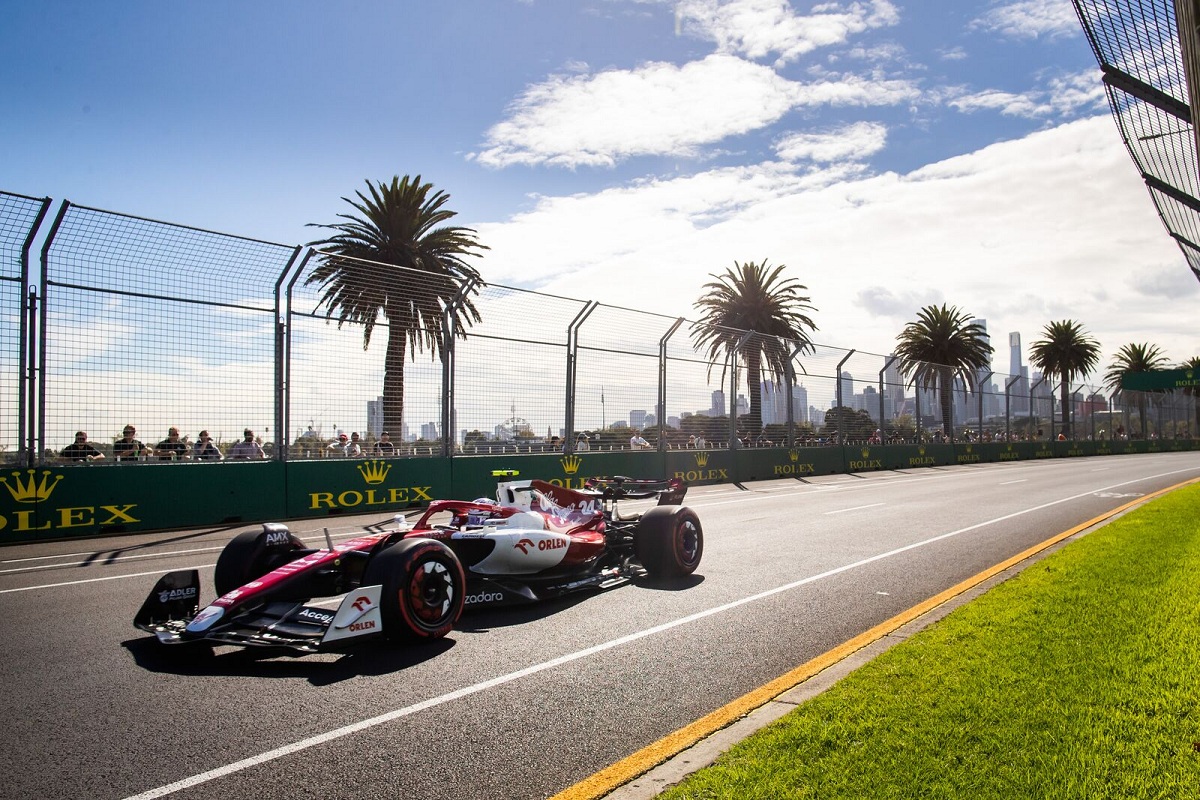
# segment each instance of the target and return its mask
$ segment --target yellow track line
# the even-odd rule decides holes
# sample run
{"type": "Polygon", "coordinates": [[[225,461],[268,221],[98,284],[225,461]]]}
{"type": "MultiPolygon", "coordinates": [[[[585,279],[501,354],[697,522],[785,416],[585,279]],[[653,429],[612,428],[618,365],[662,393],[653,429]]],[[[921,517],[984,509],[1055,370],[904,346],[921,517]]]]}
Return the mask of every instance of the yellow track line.
{"type": "Polygon", "coordinates": [[[1050,538],[914,606],[701,718],[552,796],[549,800],[596,800],[634,779],[854,653],[955,597],[1032,556],[1088,528],[1149,500],[1200,480],[1192,479],[1133,500],[1050,538]]]}

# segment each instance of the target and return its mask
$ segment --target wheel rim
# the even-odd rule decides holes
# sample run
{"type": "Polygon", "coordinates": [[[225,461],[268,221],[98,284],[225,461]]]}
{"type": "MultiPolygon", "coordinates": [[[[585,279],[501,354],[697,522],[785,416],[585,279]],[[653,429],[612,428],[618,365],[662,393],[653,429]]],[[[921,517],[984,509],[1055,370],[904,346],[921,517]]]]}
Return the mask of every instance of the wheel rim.
{"type": "Polygon", "coordinates": [[[695,563],[700,545],[700,533],[697,527],[690,521],[684,521],[679,527],[676,534],[679,547],[679,553],[684,564],[689,566],[695,563]]]}
{"type": "Polygon", "coordinates": [[[448,617],[453,606],[455,597],[453,577],[449,569],[443,564],[437,561],[425,561],[414,571],[408,585],[408,599],[415,618],[421,624],[436,627],[448,617]]]}

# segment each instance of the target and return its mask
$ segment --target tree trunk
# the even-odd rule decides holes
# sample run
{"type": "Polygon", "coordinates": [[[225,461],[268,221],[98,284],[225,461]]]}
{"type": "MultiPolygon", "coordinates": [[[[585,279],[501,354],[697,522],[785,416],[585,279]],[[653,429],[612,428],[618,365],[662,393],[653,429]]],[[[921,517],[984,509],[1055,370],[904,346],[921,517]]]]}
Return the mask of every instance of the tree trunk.
{"type": "Polygon", "coordinates": [[[1061,431],[1064,436],[1073,438],[1069,432],[1070,422],[1069,387],[1069,382],[1064,378],[1061,385],[1061,392],[1060,396],[1062,420],[1061,427],[1061,431]]]}
{"type": "Polygon", "coordinates": [[[746,360],[747,366],[747,385],[749,397],[749,411],[746,422],[746,430],[753,437],[758,435],[762,431],[761,359],[756,354],[747,354],[746,360]]]}
{"type": "Polygon", "coordinates": [[[404,379],[408,331],[401,324],[388,324],[388,340],[386,348],[383,394],[383,430],[388,432],[396,443],[404,440],[403,418],[405,385],[404,379]]]}
{"type": "Polygon", "coordinates": [[[940,370],[939,375],[939,401],[940,399],[944,434],[950,442],[954,441],[953,421],[952,417],[953,407],[953,374],[948,370],[940,370]]]}

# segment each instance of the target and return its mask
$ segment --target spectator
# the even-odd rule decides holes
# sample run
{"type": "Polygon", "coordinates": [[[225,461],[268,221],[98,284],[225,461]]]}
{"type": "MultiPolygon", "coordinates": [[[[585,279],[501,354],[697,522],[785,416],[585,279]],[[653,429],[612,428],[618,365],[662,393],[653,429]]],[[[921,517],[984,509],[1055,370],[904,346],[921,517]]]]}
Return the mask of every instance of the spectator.
{"type": "Polygon", "coordinates": [[[694,447],[697,449],[702,449],[707,447],[707,443],[705,438],[704,438],[703,434],[698,434],[695,438],[694,447]]]}
{"type": "Polygon", "coordinates": [[[69,461],[79,462],[103,460],[106,456],[87,441],[87,435],[85,431],[80,431],[75,434],[74,442],[63,449],[60,454],[61,459],[69,461]]]}
{"type": "Polygon", "coordinates": [[[344,433],[340,433],[335,441],[331,442],[328,447],[332,456],[341,457],[348,455],[349,441],[349,437],[344,433]]]}
{"type": "Polygon", "coordinates": [[[261,444],[256,441],[254,433],[251,429],[244,430],[244,439],[234,444],[228,451],[227,456],[228,460],[261,460],[267,458],[261,444]]]}
{"type": "Polygon", "coordinates": [[[372,446],[372,452],[374,456],[390,457],[395,455],[396,449],[395,444],[391,442],[389,432],[383,431],[380,435],[379,440],[372,446]]]}
{"type": "Polygon", "coordinates": [[[160,461],[172,461],[185,459],[188,454],[188,446],[180,440],[180,435],[177,427],[169,427],[168,436],[156,446],[155,453],[160,461]]]}
{"type": "Polygon", "coordinates": [[[563,450],[563,446],[559,436],[552,436],[549,444],[551,452],[560,452],[563,450]]]}
{"type": "Polygon", "coordinates": [[[222,455],[219,449],[212,440],[207,430],[201,430],[198,436],[198,439],[193,448],[193,459],[199,461],[217,461],[222,460],[222,455]]]}
{"type": "Polygon", "coordinates": [[[141,455],[149,455],[151,451],[141,442],[135,438],[136,430],[133,425],[125,425],[122,437],[115,442],[113,448],[114,457],[118,462],[129,461],[137,461],[141,455]]]}
{"type": "Polygon", "coordinates": [[[578,434],[577,441],[574,448],[576,452],[584,452],[590,450],[590,444],[586,432],[582,432],[578,434]]]}
{"type": "Polygon", "coordinates": [[[352,457],[362,457],[364,453],[359,435],[357,432],[352,432],[348,446],[346,448],[345,455],[352,457]]]}
{"type": "Polygon", "coordinates": [[[640,431],[635,430],[630,440],[630,448],[636,450],[640,450],[651,449],[651,445],[642,436],[640,431]]]}

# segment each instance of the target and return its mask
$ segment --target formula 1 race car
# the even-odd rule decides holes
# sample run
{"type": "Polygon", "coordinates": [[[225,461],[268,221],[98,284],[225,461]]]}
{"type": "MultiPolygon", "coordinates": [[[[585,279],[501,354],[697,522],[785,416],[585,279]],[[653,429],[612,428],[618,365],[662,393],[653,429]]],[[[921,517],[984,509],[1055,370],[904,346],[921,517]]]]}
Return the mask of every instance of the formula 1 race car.
{"type": "Polygon", "coordinates": [[[606,589],[643,576],[670,578],[692,574],[701,560],[704,536],[697,514],[680,504],[687,489],[680,480],[652,481],[616,477],[589,479],[579,491],[536,480],[499,482],[495,499],[433,501],[413,525],[398,514],[396,530],[364,534],[335,545],[326,530],[326,548],[309,549],[283,524],[265,523],[261,530],[242,532],[225,546],[215,565],[214,584],[219,597],[201,611],[198,570],[168,572],[159,580],[134,619],[135,626],[170,644],[199,641],[287,648],[302,652],[333,650],[370,638],[410,641],[433,640],[449,633],[465,608],[536,602],[585,589],[606,589]],[[621,516],[616,506],[620,500],[657,498],[657,505],[642,513],[621,516]]]}

